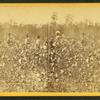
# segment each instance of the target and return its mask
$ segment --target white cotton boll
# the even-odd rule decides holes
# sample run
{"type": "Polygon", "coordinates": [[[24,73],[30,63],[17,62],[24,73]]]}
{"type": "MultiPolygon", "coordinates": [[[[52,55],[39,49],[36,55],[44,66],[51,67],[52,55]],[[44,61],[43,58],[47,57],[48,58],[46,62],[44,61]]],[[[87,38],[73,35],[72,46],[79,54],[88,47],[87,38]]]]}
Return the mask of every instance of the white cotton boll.
{"type": "Polygon", "coordinates": [[[38,73],[35,75],[38,77],[41,75],[38,73]]]}
{"type": "Polygon", "coordinates": [[[86,59],[87,64],[89,61],[89,59],[86,59]]]}
{"type": "Polygon", "coordinates": [[[71,76],[71,73],[69,73],[69,76],[71,76]]]}
{"type": "Polygon", "coordinates": [[[22,55],[24,51],[22,49],[21,53],[22,55]]]}
{"type": "Polygon", "coordinates": [[[18,61],[21,65],[21,59],[20,59],[18,61]]]}
{"type": "Polygon", "coordinates": [[[70,63],[72,61],[69,60],[68,62],[70,63]]]}
{"type": "Polygon", "coordinates": [[[56,82],[59,82],[59,79],[56,79],[56,82]]]}
{"type": "Polygon", "coordinates": [[[58,77],[58,74],[56,72],[55,77],[58,77]]]}
{"type": "Polygon", "coordinates": [[[45,75],[45,72],[43,70],[41,74],[44,75],[45,75]]]}
{"type": "Polygon", "coordinates": [[[61,69],[61,74],[65,73],[63,72],[65,71],[61,69]]]}
{"type": "Polygon", "coordinates": [[[51,45],[56,46],[56,42],[55,42],[51,45]]]}
{"type": "Polygon", "coordinates": [[[47,48],[48,47],[44,45],[43,48],[44,49],[46,50],[47,48]]]}
{"type": "Polygon", "coordinates": [[[66,51],[66,47],[65,46],[62,50],[62,53],[65,49],[66,51]]]}
{"type": "Polygon", "coordinates": [[[24,78],[25,76],[23,74],[19,77],[24,78]]]}
{"type": "Polygon", "coordinates": [[[76,61],[74,65],[77,66],[77,62],[76,61]]]}
{"type": "Polygon", "coordinates": [[[38,79],[39,83],[41,80],[39,77],[38,79]]]}

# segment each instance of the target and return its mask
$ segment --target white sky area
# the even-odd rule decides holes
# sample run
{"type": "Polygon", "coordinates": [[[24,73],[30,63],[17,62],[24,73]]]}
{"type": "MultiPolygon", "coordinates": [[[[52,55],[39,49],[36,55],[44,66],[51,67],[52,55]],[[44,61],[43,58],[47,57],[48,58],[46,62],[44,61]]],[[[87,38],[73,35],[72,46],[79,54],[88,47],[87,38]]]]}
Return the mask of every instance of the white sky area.
{"type": "Polygon", "coordinates": [[[34,6],[25,6],[27,7],[23,6],[0,6],[0,22],[4,23],[5,22],[9,22],[10,18],[11,19],[16,22],[18,23],[27,24],[39,24],[48,23],[46,22],[50,21],[52,13],[55,12],[57,12],[58,17],[58,21],[59,23],[63,23],[65,19],[65,16],[68,14],[70,14],[74,16],[74,21],[83,21],[84,19],[88,19],[93,22],[98,22],[99,24],[100,20],[100,6],[95,7],[94,5],[93,7],[91,6],[64,6],[42,6],[44,5],[40,6],[36,6],[32,5],[34,6]]]}

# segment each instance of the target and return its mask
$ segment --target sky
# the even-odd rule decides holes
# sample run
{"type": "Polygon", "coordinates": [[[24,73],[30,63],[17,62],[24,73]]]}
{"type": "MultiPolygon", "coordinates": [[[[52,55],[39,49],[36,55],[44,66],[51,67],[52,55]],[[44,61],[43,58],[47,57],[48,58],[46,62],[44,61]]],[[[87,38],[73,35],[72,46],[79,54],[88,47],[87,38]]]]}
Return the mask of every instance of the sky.
{"type": "Polygon", "coordinates": [[[8,22],[12,19],[14,21],[18,23],[25,24],[39,24],[48,23],[48,21],[50,21],[51,16],[53,12],[56,12],[58,16],[58,23],[63,23],[66,15],[69,14],[73,16],[74,17],[74,21],[75,21],[79,22],[84,20],[87,19],[88,19],[93,22],[100,22],[100,5],[96,6],[97,5],[93,6],[89,5],[88,6],[86,5],[82,6],[78,5],[73,5],[63,4],[65,5],[61,4],[57,5],[52,4],[44,5],[40,4],[42,5],[36,5],[32,4],[34,5],[27,5],[29,6],[22,5],[18,6],[18,5],[9,6],[5,6],[1,5],[3,6],[0,5],[0,22],[5,23],[3,22],[8,22]]]}

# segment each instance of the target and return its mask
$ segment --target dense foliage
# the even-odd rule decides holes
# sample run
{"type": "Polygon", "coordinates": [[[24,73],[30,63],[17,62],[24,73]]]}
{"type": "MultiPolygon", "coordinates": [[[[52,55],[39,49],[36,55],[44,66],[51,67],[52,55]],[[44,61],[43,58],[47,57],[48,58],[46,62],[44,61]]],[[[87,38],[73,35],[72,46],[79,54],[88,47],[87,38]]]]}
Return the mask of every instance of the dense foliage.
{"type": "Polygon", "coordinates": [[[71,22],[67,25],[66,23],[62,25],[58,24],[56,28],[53,32],[55,33],[53,34],[49,25],[47,24],[37,27],[37,25],[12,25],[8,24],[8,25],[12,31],[11,34],[7,35],[8,29],[1,24],[0,28],[1,32],[0,56],[0,90],[5,92],[16,91],[23,91],[27,92],[38,91],[49,91],[72,92],[87,91],[89,92],[100,91],[99,88],[100,82],[99,84],[100,78],[100,67],[99,69],[100,63],[100,51],[99,36],[98,34],[100,30],[99,28],[100,26],[99,24],[95,24],[95,25],[84,22],[85,23],[79,23],[75,24],[71,22]],[[40,45],[36,45],[37,38],[36,38],[39,34],[40,36],[40,45]],[[59,34],[55,34],[56,31],[54,31],[59,29],[60,33],[59,34]],[[7,36],[8,40],[4,37],[7,36]],[[27,32],[29,36],[26,36],[27,32]],[[1,34],[5,33],[5,35],[1,34]]]}

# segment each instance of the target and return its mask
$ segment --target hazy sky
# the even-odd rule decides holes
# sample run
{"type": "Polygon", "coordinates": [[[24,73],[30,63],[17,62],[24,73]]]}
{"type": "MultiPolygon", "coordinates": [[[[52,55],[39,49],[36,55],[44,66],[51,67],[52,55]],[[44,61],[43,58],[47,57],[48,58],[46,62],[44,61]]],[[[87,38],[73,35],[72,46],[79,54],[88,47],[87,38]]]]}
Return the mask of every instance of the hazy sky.
{"type": "Polygon", "coordinates": [[[58,16],[58,22],[59,22],[63,23],[64,21],[65,16],[68,14],[70,14],[74,16],[74,20],[76,21],[80,21],[85,19],[87,18],[92,21],[100,22],[100,3],[97,7],[96,5],[94,6],[88,6],[72,5],[64,4],[64,6],[59,4],[59,6],[51,5],[53,4],[45,5],[34,5],[34,4],[30,6],[29,5],[27,6],[20,6],[22,5],[18,6],[14,5],[12,6],[8,5],[10,6],[1,6],[0,4],[0,22],[7,22],[11,19],[19,23],[28,23],[32,24],[37,23],[45,23],[49,21],[50,21],[50,16],[51,16],[53,12],[57,12],[58,16]]]}

